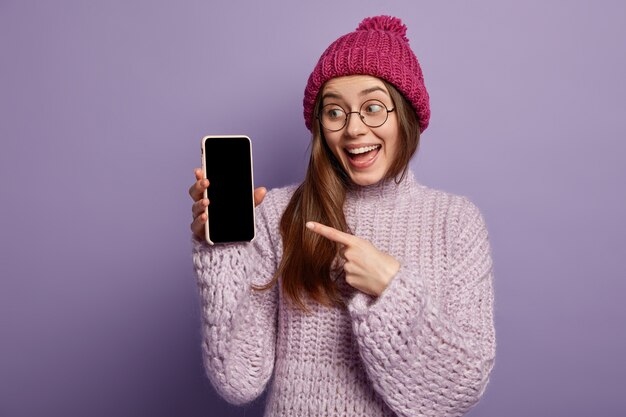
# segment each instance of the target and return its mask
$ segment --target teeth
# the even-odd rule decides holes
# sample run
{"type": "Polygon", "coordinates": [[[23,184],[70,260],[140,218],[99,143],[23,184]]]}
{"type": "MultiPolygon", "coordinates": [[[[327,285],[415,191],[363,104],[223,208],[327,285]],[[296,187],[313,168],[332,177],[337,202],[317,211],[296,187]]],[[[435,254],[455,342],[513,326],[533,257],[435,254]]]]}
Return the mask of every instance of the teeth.
{"type": "Polygon", "coordinates": [[[351,154],[360,154],[365,153],[371,151],[380,147],[380,145],[371,145],[373,146],[369,146],[351,149],[347,149],[347,152],[351,154]]]}

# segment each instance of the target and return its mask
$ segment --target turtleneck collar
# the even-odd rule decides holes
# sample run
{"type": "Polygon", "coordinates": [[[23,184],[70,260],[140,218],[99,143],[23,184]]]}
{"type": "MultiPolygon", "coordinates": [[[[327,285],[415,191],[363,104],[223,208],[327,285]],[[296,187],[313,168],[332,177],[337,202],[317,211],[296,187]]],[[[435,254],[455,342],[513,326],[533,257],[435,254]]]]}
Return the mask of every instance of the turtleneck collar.
{"type": "Polygon", "coordinates": [[[374,185],[362,186],[354,185],[347,190],[346,198],[350,200],[364,200],[386,198],[398,195],[408,191],[416,182],[414,175],[410,169],[407,169],[406,174],[402,181],[397,185],[395,178],[389,179],[384,179],[374,185]]]}

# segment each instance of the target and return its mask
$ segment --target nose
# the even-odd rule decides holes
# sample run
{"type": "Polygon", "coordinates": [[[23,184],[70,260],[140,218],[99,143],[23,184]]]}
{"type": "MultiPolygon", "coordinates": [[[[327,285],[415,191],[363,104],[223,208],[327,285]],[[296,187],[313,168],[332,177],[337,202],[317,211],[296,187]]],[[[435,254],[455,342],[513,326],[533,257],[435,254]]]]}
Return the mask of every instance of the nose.
{"type": "Polygon", "coordinates": [[[348,120],[344,131],[350,136],[355,137],[366,133],[368,128],[363,121],[359,112],[355,111],[347,113],[348,120]]]}

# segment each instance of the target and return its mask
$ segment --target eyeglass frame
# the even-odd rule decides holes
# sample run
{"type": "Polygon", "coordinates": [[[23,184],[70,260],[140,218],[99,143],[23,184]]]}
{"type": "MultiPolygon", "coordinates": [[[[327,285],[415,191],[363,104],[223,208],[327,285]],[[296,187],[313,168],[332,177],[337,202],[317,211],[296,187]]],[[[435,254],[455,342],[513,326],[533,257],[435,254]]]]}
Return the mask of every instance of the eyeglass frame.
{"type": "Polygon", "coordinates": [[[340,131],[346,127],[348,123],[349,115],[354,114],[358,114],[360,119],[362,123],[368,127],[373,128],[377,128],[385,124],[389,117],[389,113],[394,112],[397,108],[388,109],[386,105],[380,100],[376,99],[370,99],[363,102],[359,108],[359,111],[354,111],[346,112],[342,106],[336,103],[329,103],[324,105],[319,111],[316,117],[322,127],[327,130],[331,132],[336,132],[340,131]],[[344,121],[341,127],[337,129],[330,129],[323,125],[322,120],[321,114],[324,108],[331,105],[334,105],[340,108],[344,112],[345,116],[344,121]],[[364,121],[365,117],[361,113],[364,105],[369,102],[375,102],[380,103],[386,112],[385,118],[383,122],[377,125],[370,125],[364,121]]]}

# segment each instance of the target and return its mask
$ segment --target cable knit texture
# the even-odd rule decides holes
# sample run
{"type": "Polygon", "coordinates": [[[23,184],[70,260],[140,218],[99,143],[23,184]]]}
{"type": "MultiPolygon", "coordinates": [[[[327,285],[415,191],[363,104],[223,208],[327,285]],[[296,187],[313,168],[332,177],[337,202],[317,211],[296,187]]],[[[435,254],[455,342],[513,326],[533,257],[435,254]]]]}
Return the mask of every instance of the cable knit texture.
{"type": "Polygon", "coordinates": [[[283,254],[278,222],[296,187],[291,186],[270,191],[257,210],[257,237],[253,242],[210,247],[194,239],[193,258],[200,294],[202,310],[204,363],[209,378],[218,392],[230,403],[243,404],[259,396],[269,384],[265,415],[290,417],[309,416],[462,416],[477,402],[485,389],[495,356],[495,336],[493,322],[492,263],[486,225],[477,207],[466,198],[420,185],[410,173],[400,185],[390,181],[348,192],[344,210],[352,233],[371,242],[400,261],[402,267],[382,294],[375,298],[350,287],[341,276],[335,278],[348,304],[348,309],[326,307],[306,299],[311,314],[302,313],[285,299],[279,285],[266,292],[253,291],[249,285],[267,283],[271,278],[283,254]]]}
{"type": "Polygon", "coordinates": [[[356,30],[340,37],[325,50],[309,77],[305,90],[303,102],[303,111],[306,127],[311,130],[315,116],[313,112],[316,98],[324,83],[332,78],[353,75],[369,75],[383,79],[394,85],[410,102],[417,114],[421,132],[428,127],[430,116],[429,96],[425,86],[423,74],[416,56],[409,46],[409,41],[406,35],[406,27],[399,18],[388,16],[377,16],[364,19],[356,30]]]}

